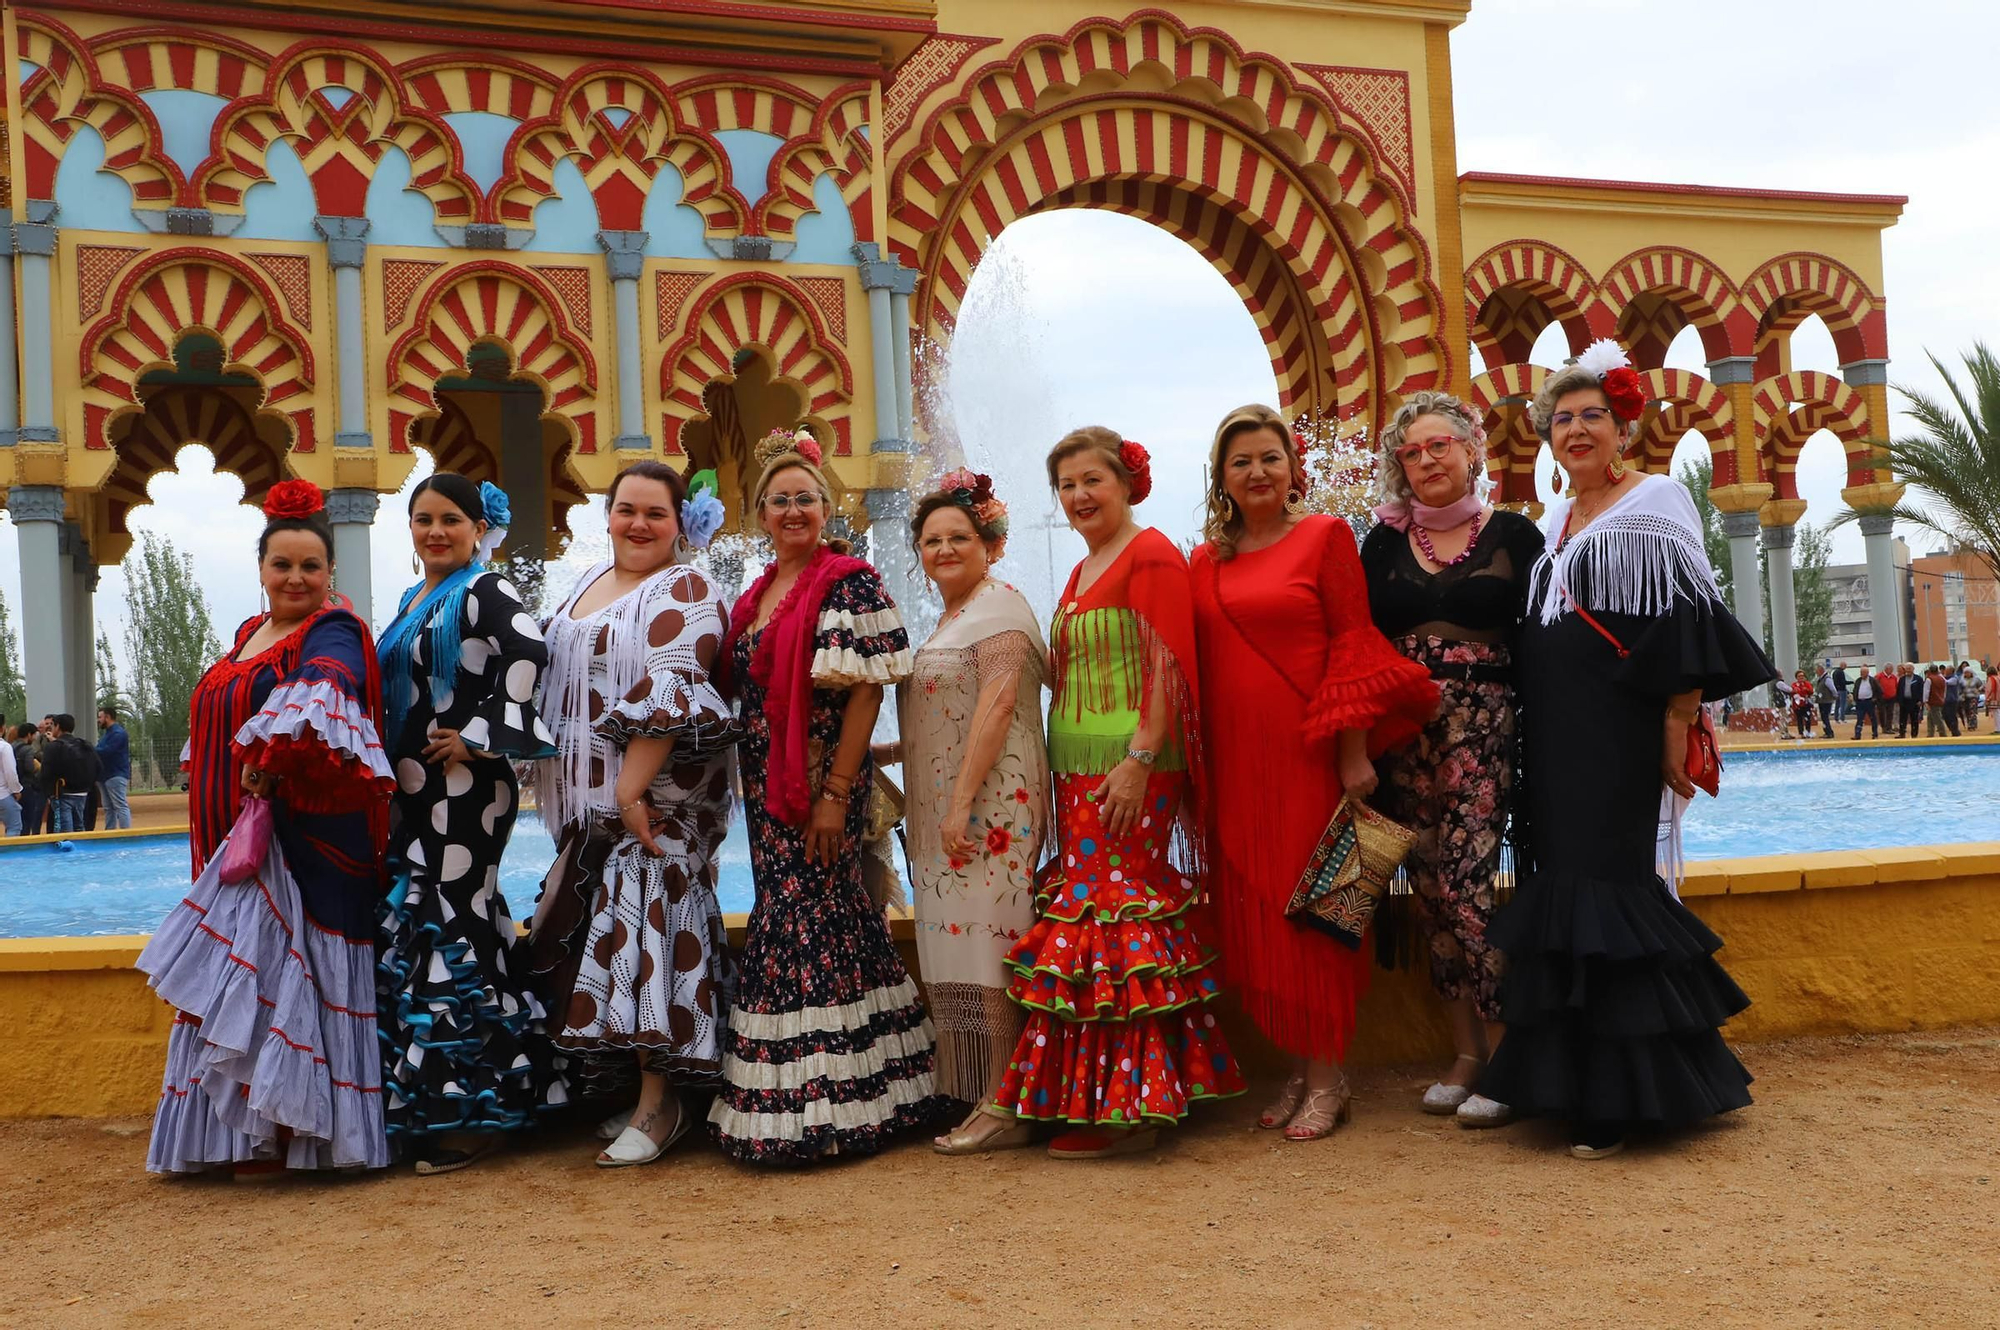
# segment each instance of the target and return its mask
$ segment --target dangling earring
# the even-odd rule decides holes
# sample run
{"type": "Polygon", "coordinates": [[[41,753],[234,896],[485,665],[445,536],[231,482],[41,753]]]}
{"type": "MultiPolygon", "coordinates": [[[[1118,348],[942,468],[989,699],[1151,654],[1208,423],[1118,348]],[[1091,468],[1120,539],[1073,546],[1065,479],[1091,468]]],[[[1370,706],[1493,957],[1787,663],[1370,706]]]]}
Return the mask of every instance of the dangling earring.
{"type": "Polygon", "coordinates": [[[1287,514],[1295,516],[1303,513],[1306,507],[1304,494],[1296,490],[1288,490],[1284,502],[1284,509],[1287,514]]]}
{"type": "Polygon", "coordinates": [[[1613,459],[1606,467],[1606,479],[1608,484],[1616,484],[1626,472],[1623,463],[1622,454],[1615,454],[1613,459]]]}
{"type": "Polygon", "coordinates": [[[268,592],[260,586],[260,613],[269,614],[268,592]]]}
{"type": "Polygon", "coordinates": [[[1226,523],[1233,521],[1236,515],[1234,503],[1226,493],[1221,498],[1220,506],[1222,513],[1222,520],[1226,523]]]}
{"type": "Polygon", "coordinates": [[[421,576],[423,571],[419,555],[413,550],[411,555],[413,571],[413,575],[421,576]]]}

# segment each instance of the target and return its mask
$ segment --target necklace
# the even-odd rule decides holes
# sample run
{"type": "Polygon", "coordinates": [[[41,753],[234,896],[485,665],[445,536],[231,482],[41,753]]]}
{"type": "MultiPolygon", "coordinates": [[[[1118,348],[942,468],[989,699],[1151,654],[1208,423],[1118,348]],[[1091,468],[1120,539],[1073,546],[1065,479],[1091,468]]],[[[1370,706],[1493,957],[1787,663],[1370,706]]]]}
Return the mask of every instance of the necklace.
{"type": "Polygon", "coordinates": [[[1471,529],[1464,549],[1455,557],[1447,561],[1437,556],[1426,529],[1413,523],[1411,530],[1418,546],[1429,562],[1442,568],[1454,566],[1467,560],[1475,551],[1481,527],[1481,515],[1475,515],[1471,520],[1471,529]]]}

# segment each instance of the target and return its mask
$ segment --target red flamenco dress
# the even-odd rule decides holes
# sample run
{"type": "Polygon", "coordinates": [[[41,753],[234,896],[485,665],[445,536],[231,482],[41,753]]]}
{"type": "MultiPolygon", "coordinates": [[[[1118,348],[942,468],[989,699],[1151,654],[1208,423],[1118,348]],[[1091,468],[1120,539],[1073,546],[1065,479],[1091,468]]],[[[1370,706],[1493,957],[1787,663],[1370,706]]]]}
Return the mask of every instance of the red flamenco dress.
{"type": "Polygon", "coordinates": [[[1036,923],[1008,953],[1009,996],[1028,1010],[1028,1019],[995,1097],[994,1111],[1026,1119],[1118,1128],[1179,1122],[1193,1101],[1239,1095],[1245,1085],[1209,1005],[1220,989],[1212,951],[1198,938],[1199,865],[1202,842],[1196,666],[1185,561],[1166,536],[1151,528],[1140,533],[1087,591],[1079,594],[1073,571],[1050,631],[1055,692],[1048,730],[1059,834],[1056,855],[1037,878],[1036,923]],[[1091,795],[1123,757],[1163,674],[1166,703],[1173,713],[1146,791],[1141,825],[1122,837],[1106,833],[1091,795]]]}
{"type": "Polygon", "coordinates": [[[1370,973],[1370,948],[1352,949],[1286,918],[1283,909],[1342,796],[1335,740],[1340,730],[1367,730],[1370,757],[1413,738],[1436,710],[1439,692],[1424,668],[1394,650],[1373,624],[1354,537],[1344,521],[1319,515],[1307,517],[1275,545],[1218,561],[1207,544],[1192,559],[1193,612],[1198,631],[1215,902],[1227,981],[1260,1031],[1288,1054],[1320,1061],[1343,1061],[1370,973]]]}

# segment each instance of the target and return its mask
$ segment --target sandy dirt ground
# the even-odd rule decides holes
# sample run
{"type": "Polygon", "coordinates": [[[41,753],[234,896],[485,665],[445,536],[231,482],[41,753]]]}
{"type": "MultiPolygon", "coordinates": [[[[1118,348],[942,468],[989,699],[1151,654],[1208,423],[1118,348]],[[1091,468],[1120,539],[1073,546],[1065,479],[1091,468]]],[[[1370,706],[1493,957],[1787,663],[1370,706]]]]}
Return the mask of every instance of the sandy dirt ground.
{"type": "Polygon", "coordinates": [[[1757,1077],[1757,1105],[1686,1139],[1638,1145],[1608,1162],[1570,1160],[1556,1128],[1535,1123],[1475,1134],[1416,1111],[1428,1067],[1360,1074],[1355,1121],[1324,1143],[1290,1145],[1254,1128],[1255,1099],[1211,1107],[1149,1157],[1062,1164],[1035,1150],[954,1161],[909,1144],[878,1158],[777,1175],[744,1171],[694,1141],[648,1169],[598,1172],[581,1129],[554,1130],[468,1172],[423,1180],[403,1171],[352,1180],[166,1181],[143,1173],[146,1121],[1,1123],[0,1323],[9,1326],[1028,1326],[2000,1326],[2000,1030],[1752,1045],[1742,1051],[1757,1077]]]}

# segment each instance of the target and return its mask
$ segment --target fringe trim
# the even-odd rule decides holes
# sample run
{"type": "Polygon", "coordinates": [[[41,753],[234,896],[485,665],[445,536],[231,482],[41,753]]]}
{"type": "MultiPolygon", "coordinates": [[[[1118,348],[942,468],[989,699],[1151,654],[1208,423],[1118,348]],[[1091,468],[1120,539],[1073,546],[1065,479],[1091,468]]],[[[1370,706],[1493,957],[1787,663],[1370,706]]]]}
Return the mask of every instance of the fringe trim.
{"type": "Polygon", "coordinates": [[[1677,601],[1723,603],[1720,591],[1699,539],[1687,528],[1668,517],[1644,512],[1621,512],[1603,517],[1559,546],[1550,545],[1531,571],[1528,598],[1543,625],[1552,625],[1570,609],[1576,588],[1581,587],[1584,606],[1594,613],[1613,613],[1655,618],[1669,613],[1677,601]]]}
{"type": "Polygon", "coordinates": [[[839,689],[862,684],[891,685],[909,677],[913,664],[913,652],[907,646],[894,652],[864,655],[850,647],[822,648],[814,654],[810,667],[813,682],[816,687],[839,689]]]}

